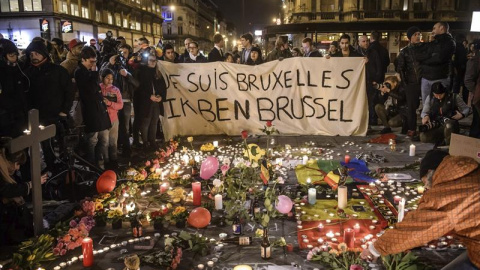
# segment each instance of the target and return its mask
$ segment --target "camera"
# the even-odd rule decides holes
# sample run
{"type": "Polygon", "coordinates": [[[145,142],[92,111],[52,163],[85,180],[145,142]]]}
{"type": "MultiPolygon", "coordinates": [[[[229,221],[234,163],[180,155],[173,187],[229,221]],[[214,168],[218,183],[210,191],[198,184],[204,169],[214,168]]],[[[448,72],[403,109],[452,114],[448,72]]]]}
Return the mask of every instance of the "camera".
{"type": "Polygon", "coordinates": [[[376,89],[379,90],[384,87],[390,89],[391,89],[392,85],[391,87],[391,83],[387,82],[386,82],[382,84],[376,84],[376,89]]]}
{"type": "Polygon", "coordinates": [[[422,125],[419,126],[419,132],[426,132],[433,129],[437,128],[444,125],[450,118],[446,117],[438,117],[438,118],[434,120],[429,123],[422,125]]]}

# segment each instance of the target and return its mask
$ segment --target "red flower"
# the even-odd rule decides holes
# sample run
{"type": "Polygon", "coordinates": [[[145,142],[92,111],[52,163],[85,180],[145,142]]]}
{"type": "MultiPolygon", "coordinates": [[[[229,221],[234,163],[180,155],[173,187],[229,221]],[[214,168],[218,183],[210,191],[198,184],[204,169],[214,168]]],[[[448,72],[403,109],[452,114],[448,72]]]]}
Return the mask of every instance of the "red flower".
{"type": "Polygon", "coordinates": [[[248,131],[244,130],[241,132],[242,139],[246,139],[248,136],[248,131]]]}
{"type": "Polygon", "coordinates": [[[272,125],[272,121],[267,121],[266,124],[267,127],[271,127],[272,125]]]}

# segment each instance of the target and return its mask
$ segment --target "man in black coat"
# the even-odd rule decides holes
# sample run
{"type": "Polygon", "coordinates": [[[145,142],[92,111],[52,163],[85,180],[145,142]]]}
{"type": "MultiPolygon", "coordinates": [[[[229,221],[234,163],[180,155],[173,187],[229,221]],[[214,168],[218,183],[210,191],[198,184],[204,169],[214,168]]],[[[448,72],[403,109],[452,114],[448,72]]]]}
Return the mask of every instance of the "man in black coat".
{"type": "MultiPolygon", "coordinates": [[[[30,87],[27,95],[28,109],[38,109],[40,124],[46,126],[51,124],[55,124],[57,128],[57,137],[59,140],[63,139],[62,135],[68,114],[72,106],[74,95],[71,79],[66,69],[56,64],[51,63],[46,45],[41,41],[35,41],[30,43],[26,50],[27,61],[31,64],[25,72],[30,82],[30,87]]],[[[49,169],[53,169],[56,158],[52,150],[50,140],[42,141],[42,147],[46,164],[49,169]]]]}
{"type": "Polygon", "coordinates": [[[0,77],[0,137],[5,136],[14,138],[20,136],[27,127],[27,107],[25,94],[28,89],[28,78],[24,75],[18,62],[18,50],[14,43],[7,39],[0,39],[0,74],[3,74],[0,77]]]}
{"type": "Polygon", "coordinates": [[[221,34],[215,34],[213,38],[214,46],[214,47],[210,52],[208,55],[208,62],[215,62],[219,61],[223,62],[224,61],[224,57],[223,48],[225,43],[223,38],[221,34]]]}
{"type": "Polygon", "coordinates": [[[83,119],[85,125],[86,137],[88,146],[87,153],[89,161],[94,163],[95,161],[102,169],[104,166],[104,157],[108,157],[109,131],[111,124],[110,119],[107,111],[107,107],[104,101],[98,81],[99,77],[96,64],[97,61],[95,49],[87,46],[82,49],[81,55],[81,63],[77,68],[74,75],[79,90],[79,94],[82,106],[83,119]]]}
{"type": "Polygon", "coordinates": [[[453,38],[449,32],[449,25],[445,22],[439,22],[434,25],[432,32],[433,41],[427,44],[428,49],[426,53],[417,57],[421,64],[422,75],[421,88],[422,101],[425,105],[426,98],[430,93],[432,85],[436,82],[440,82],[448,89],[450,89],[450,82],[449,78],[450,74],[450,67],[453,55],[455,51],[456,44],[453,38]]]}

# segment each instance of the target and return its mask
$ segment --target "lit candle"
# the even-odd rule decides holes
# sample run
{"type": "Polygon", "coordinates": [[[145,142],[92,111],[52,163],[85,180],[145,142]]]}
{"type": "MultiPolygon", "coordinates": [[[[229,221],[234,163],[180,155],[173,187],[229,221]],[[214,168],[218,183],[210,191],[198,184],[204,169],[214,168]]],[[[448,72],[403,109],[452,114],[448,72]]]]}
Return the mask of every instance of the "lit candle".
{"type": "Polygon", "coordinates": [[[311,179],[309,178],[307,178],[306,182],[307,184],[311,184],[311,179]]]}
{"type": "Polygon", "coordinates": [[[319,223],[318,228],[319,231],[321,232],[323,230],[324,226],[322,223],[319,223]]]}
{"type": "Polygon", "coordinates": [[[415,156],[416,146],[413,144],[411,144],[409,148],[409,156],[415,156]]]}
{"type": "Polygon", "coordinates": [[[93,253],[93,240],[89,237],[87,237],[82,240],[82,246],[83,262],[83,266],[85,267],[89,267],[93,265],[94,258],[93,253]]]}
{"type": "Polygon", "coordinates": [[[179,165],[175,164],[173,167],[173,173],[174,173],[179,169],[179,165]]]}
{"type": "Polygon", "coordinates": [[[195,162],[198,163],[200,162],[200,156],[198,155],[197,154],[194,158],[195,162]]]}
{"type": "Polygon", "coordinates": [[[348,248],[352,248],[354,247],[355,237],[354,239],[355,233],[355,231],[354,230],[350,228],[346,228],[344,231],[344,241],[347,245],[348,248]]]}
{"type": "Polygon", "coordinates": [[[193,205],[196,206],[200,206],[201,204],[201,183],[199,182],[194,182],[193,184],[192,182],[193,200],[193,205]]]}
{"type": "Polygon", "coordinates": [[[308,200],[309,204],[314,205],[316,202],[316,193],[317,193],[315,188],[309,188],[308,191],[308,200]]]}
{"type": "Polygon", "coordinates": [[[355,233],[359,233],[360,231],[360,225],[357,223],[353,226],[355,233]]]}
{"type": "Polygon", "coordinates": [[[420,194],[423,194],[425,190],[426,189],[422,186],[418,186],[417,188],[417,192],[420,194]]]}
{"type": "Polygon", "coordinates": [[[330,231],[325,235],[329,238],[333,238],[334,237],[334,233],[331,231],[330,231]]]}
{"type": "Polygon", "coordinates": [[[306,155],[304,155],[302,159],[302,164],[305,165],[308,163],[308,156],[306,155]]]}
{"type": "Polygon", "coordinates": [[[349,163],[351,158],[350,155],[345,155],[344,160],[345,164],[348,164],[349,163]]]}
{"type": "Polygon", "coordinates": [[[340,209],[344,209],[347,207],[348,191],[347,187],[345,186],[339,186],[338,189],[338,208],[340,209]]]}
{"type": "Polygon", "coordinates": [[[182,159],[185,165],[188,165],[189,161],[190,160],[188,155],[186,154],[182,156],[182,159]]]}
{"type": "Polygon", "coordinates": [[[30,135],[31,133],[31,131],[27,129],[23,131],[26,135],[30,135]]]}
{"type": "Polygon", "coordinates": [[[233,270],[253,270],[251,269],[253,268],[248,265],[238,265],[234,267],[233,270]]]}
{"type": "Polygon", "coordinates": [[[218,141],[213,141],[213,146],[216,148],[218,148],[218,141]]]}
{"type": "Polygon", "coordinates": [[[399,203],[398,210],[398,222],[401,222],[403,220],[405,211],[405,198],[401,198],[401,199],[399,203]]]}
{"type": "Polygon", "coordinates": [[[215,194],[215,208],[216,210],[220,210],[223,209],[223,198],[221,194],[217,194],[216,196],[215,194]]]}

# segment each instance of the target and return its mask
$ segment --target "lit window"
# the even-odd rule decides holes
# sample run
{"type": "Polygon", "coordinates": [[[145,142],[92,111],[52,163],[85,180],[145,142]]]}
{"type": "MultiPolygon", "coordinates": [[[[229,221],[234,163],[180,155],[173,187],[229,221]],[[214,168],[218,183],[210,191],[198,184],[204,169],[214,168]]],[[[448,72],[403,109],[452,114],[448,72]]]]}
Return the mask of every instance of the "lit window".
{"type": "Polygon", "coordinates": [[[79,13],[78,4],[75,4],[71,3],[71,15],[78,16],[79,16],[79,13]]]}
{"type": "Polygon", "coordinates": [[[120,14],[116,13],[115,16],[115,24],[120,27],[121,27],[122,23],[121,21],[121,17],[120,14]]]}
{"type": "Polygon", "coordinates": [[[140,31],[141,29],[141,23],[140,22],[136,22],[136,26],[135,29],[140,31]]]}
{"type": "Polygon", "coordinates": [[[95,19],[97,22],[101,22],[101,11],[97,10],[96,9],[95,19]]]}
{"type": "Polygon", "coordinates": [[[82,10],[82,17],[88,19],[89,19],[89,11],[87,7],[83,7],[81,8],[82,10]]]}
{"type": "Polygon", "coordinates": [[[123,21],[123,26],[124,28],[128,28],[128,19],[124,18],[123,21]]]}
{"type": "Polygon", "coordinates": [[[33,11],[32,1],[30,0],[26,0],[22,1],[24,2],[24,11],[33,11]]]}
{"type": "Polygon", "coordinates": [[[111,13],[108,13],[108,24],[111,24],[112,26],[113,22],[113,17],[111,13]]]}
{"type": "Polygon", "coordinates": [[[19,10],[19,5],[18,0],[1,0],[0,3],[0,7],[2,12],[18,12],[19,10]]]}
{"type": "Polygon", "coordinates": [[[42,11],[42,5],[41,0],[35,0],[31,1],[33,2],[33,11],[42,11]]]}

